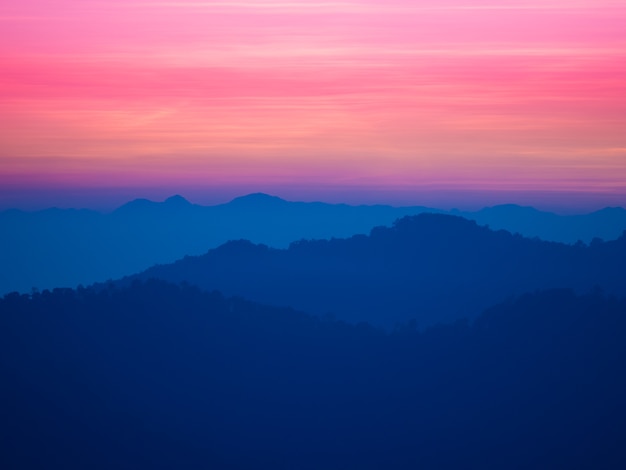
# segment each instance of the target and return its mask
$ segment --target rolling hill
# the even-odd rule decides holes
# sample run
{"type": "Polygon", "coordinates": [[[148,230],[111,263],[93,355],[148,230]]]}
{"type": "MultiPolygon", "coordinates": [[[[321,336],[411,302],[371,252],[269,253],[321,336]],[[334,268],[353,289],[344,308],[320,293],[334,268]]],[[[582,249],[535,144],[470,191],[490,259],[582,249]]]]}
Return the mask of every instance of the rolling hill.
{"type": "Polygon", "coordinates": [[[333,469],[430,469],[623,468],[626,463],[623,441],[626,430],[626,378],[626,302],[596,294],[577,296],[565,289],[540,292],[490,308],[473,322],[462,321],[419,331],[406,324],[389,333],[364,324],[354,325],[321,319],[287,309],[277,309],[184,286],[152,281],[118,289],[60,289],[27,295],[11,294],[0,300],[0,372],[4,378],[0,393],[0,467],[8,469],[61,468],[68,470],[124,468],[333,469]]]}
{"type": "Polygon", "coordinates": [[[516,295],[538,289],[571,288],[579,292],[600,288],[609,293],[626,295],[626,235],[614,241],[572,245],[530,239],[504,231],[494,231],[461,217],[439,214],[421,214],[400,219],[391,227],[376,227],[367,235],[356,235],[350,238],[293,242],[287,249],[277,249],[243,240],[229,242],[198,257],[186,257],[172,264],[156,266],[120,282],[127,284],[133,280],[155,278],[177,283],[186,282],[210,290],[217,289],[228,295],[235,295],[271,305],[288,306],[319,315],[330,314],[347,321],[367,321],[377,325],[391,326],[395,323],[415,319],[422,325],[451,321],[464,316],[474,316],[491,305],[516,295]]]}

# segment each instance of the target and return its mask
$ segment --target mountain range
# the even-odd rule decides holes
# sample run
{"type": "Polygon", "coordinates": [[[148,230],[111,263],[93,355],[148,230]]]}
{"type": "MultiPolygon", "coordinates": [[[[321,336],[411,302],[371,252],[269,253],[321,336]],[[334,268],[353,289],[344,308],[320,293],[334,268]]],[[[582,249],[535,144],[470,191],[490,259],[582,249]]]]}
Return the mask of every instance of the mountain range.
{"type": "Polygon", "coordinates": [[[442,214],[424,213],[399,219],[390,227],[376,227],[367,235],[355,235],[349,238],[324,240],[301,240],[284,249],[273,248],[245,240],[231,241],[200,256],[188,256],[172,264],[158,265],[121,281],[124,286],[135,280],[160,279],[176,283],[182,282],[271,305],[291,307],[318,315],[333,315],[340,319],[353,322],[365,321],[387,327],[414,319],[422,326],[475,316],[487,307],[511,297],[539,289],[570,288],[578,292],[601,289],[610,294],[626,295],[626,233],[614,241],[572,245],[526,238],[503,230],[496,231],[461,217],[442,214]]]}
{"type": "Polygon", "coordinates": [[[523,296],[488,309],[476,319],[420,330],[407,323],[388,333],[365,324],[352,325],[287,309],[278,309],[196,289],[153,280],[125,287],[58,289],[28,295],[10,294],[0,299],[0,413],[0,468],[13,470],[51,468],[70,470],[208,468],[241,470],[264,469],[432,469],[625,468],[626,462],[623,441],[626,430],[626,377],[626,302],[594,293],[579,297],[567,290],[551,290],[523,296]]]}
{"type": "MultiPolygon", "coordinates": [[[[51,209],[35,212],[12,210],[0,212],[0,293],[86,284],[116,278],[143,270],[155,264],[172,262],[187,255],[199,255],[230,240],[245,239],[277,248],[286,248],[291,242],[303,239],[343,238],[367,233],[376,226],[390,226],[397,218],[427,212],[442,213],[446,211],[419,206],[401,207],[292,202],[264,194],[258,193],[237,198],[226,204],[207,206],[192,204],[180,196],[174,196],[161,203],[140,199],[129,202],[110,213],[72,209],[51,209]]],[[[563,216],[513,205],[488,208],[475,212],[449,211],[453,214],[459,215],[495,229],[503,229],[526,236],[567,243],[583,242],[590,243],[594,238],[617,239],[626,227],[626,209],[608,208],[586,215],[563,216]]]]}
{"type": "MultiPolygon", "coordinates": [[[[495,228],[465,217],[413,208],[417,214],[399,215],[394,208],[291,203],[265,195],[251,195],[211,209],[193,205],[178,196],[161,203],[136,200],[110,214],[53,210],[32,214],[9,211],[1,215],[22,222],[5,225],[3,256],[14,263],[1,265],[7,280],[45,272],[56,287],[79,268],[86,279],[104,267],[133,271],[130,267],[170,257],[178,261],[158,264],[136,274],[76,288],[33,289],[30,293],[13,292],[0,297],[0,469],[50,468],[79,469],[137,468],[314,469],[624,468],[626,333],[626,231],[612,239],[567,244],[495,228]],[[228,241],[208,250],[200,247],[217,234],[228,241]],[[386,222],[368,229],[374,214],[386,222]]],[[[508,211],[525,211],[533,221],[534,209],[505,207],[481,211],[505,223],[508,211]]],[[[621,214],[620,210],[606,210],[586,217],[606,218],[621,214]]]]}

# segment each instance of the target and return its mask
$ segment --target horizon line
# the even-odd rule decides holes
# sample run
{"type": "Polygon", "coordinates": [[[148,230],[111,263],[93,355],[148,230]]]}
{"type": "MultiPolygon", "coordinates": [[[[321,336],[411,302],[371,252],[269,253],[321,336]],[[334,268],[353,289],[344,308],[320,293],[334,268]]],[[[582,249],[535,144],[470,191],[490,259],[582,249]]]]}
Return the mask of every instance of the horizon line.
{"type": "MultiPolygon", "coordinates": [[[[626,210],[626,203],[620,204],[596,204],[592,207],[582,207],[562,206],[561,210],[553,204],[539,205],[521,201],[504,200],[493,203],[480,204],[477,201],[468,205],[466,200],[458,200],[459,204],[453,204],[447,197],[434,204],[422,203],[418,200],[414,202],[404,202],[394,201],[392,197],[387,201],[343,201],[337,200],[337,195],[328,194],[329,198],[311,197],[295,197],[287,195],[279,195],[280,191],[276,192],[259,191],[243,192],[236,196],[229,196],[218,198],[203,198],[199,193],[195,196],[183,195],[184,191],[171,190],[168,196],[146,194],[142,196],[121,198],[123,202],[119,202],[121,194],[116,194],[109,195],[109,203],[102,197],[91,197],[92,204],[80,206],[54,203],[47,205],[32,203],[8,205],[2,202],[2,195],[0,191],[0,213],[13,210],[32,213],[55,209],[62,210],[88,210],[105,214],[112,213],[121,208],[136,201],[145,201],[155,204],[163,204],[172,199],[179,198],[193,206],[204,207],[216,207],[230,204],[238,200],[258,196],[290,203],[345,205],[353,207],[365,206],[367,207],[384,206],[396,208],[407,208],[416,207],[449,212],[478,212],[485,209],[507,206],[512,206],[535,210],[539,212],[561,215],[584,215],[607,209],[621,209],[626,210]],[[112,199],[118,199],[116,203],[112,199]]],[[[431,195],[436,193],[452,195],[456,193],[479,194],[495,196],[504,193],[522,193],[528,196],[553,195],[575,195],[579,197],[588,194],[583,192],[547,191],[513,191],[473,190],[469,189],[450,191],[441,190],[429,191],[431,195]]],[[[72,197],[67,194],[61,199],[78,200],[86,201],[84,198],[72,197]]],[[[76,195],[79,191],[68,189],[76,195]]],[[[132,192],[136,193],[139,188],[134,188],[132,192]]],[[[149,188],[145,193],[152,193],[149,188]]],[[[594,193],[593,196],[602,196],[594,193]]],[[[162,193],[164,189],[158,189],[162,193]]]]}

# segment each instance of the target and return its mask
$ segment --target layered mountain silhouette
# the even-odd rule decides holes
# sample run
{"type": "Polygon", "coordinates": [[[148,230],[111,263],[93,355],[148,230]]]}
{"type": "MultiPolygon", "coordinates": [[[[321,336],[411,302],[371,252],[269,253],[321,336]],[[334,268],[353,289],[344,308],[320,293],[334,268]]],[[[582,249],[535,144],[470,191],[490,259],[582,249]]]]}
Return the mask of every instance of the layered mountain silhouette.
{"type": "Polygon", "coordinates": [[[482,225],[488,225],[495,229],[502,229],[529,237],[536,237],[548,241],[554,241],[573,244],[579,241],[589,243],[595,238],[610,240],[617,239],[626,228],[626,210],[620,207],[609,207],[588,214],[578,215],[558,215],[553,213],[542,211],[529,207],[508,204],[485,208],[476,212],[466,212],[452,211],[451,213],[473,220],[482,225]]]}
{"type": "Polygon", "coordinates": [[[111,213],[105,214],[87,210],[67,210],[53,209],[31,213],[12,210],[0,213],[0,294],[13,290],[29,292],[33,286],[41,289],[63,286],[69,287],[119,277],[145,269],[156,263],[172,262],[186,255],[200,254],[229,240],[244,238],[278,247],[286,247],[291,241],[303,238],[317,238],[344,237],[359,233],[366,233],[375,225],[392,223],[398,216],[426,210],[422,208],[397,209],[385,206],[366,206],[360,207],[314,203],[293,203],[262,194],[252,194],[215,207],[193,205],[178,195],[159,203],[141,199],[127,203],[111,213]]]}
{"type": "MultiPolygon", "coordinates": [[[[391,221],[396,209],[295,203],[259,194],[236,199],[227,205],[203,208],[176,196],[160,204],[138,199],[107,215],[89,211],[3,212],[17,222],[3,234],[5,280],[47,268],[51,283],[58,285],[72,269],[93,275],[95,265],[122,270],[158,256],[177,257],[199,250],[203,254],[156,266],[132,276],[76,289],[35,290],[30,294],[10,293],[0,300],[0,468],[94,468],[369,469],[623,468],[626,464],[623,437],[626,433],[626,378],[626,231],[613,240],[568,244],[526,237],[454,215],[425,212],[391,221]],[[206,252],[207,241],[217,233],[230,241],[206,252]],[[19,260],[19,246],[31,246],[31,265],[19,260]],[[370,228],[372,210],[388,224],[370,228]],[[323,239],[311,240],[297,233],[323,234],[323,239]],[[344,238],[332,237],[333,230],[346,230],[344,238]],[[357,224],[365,234],[353,234],[357,224]]],[[[480,213],[508,224],[505,214],[521,211],[534,221],[535,210],[515,207],[486,209],[480,213]]],[[[592,217],[613,216],[622,212],[608,209],[592,217]]]]}
{"type": "MultiPolygon", "coordinates": [[[[625,468],[626,462],[623,440],[626,430],[626,340],[626,301],[595,294],[579,296],[565,289],[530,294],[489,309],[473,322],[462,321],[420,331],[406,324],[389,333],[364,324],[352,325],[185,287],[151,280],[124,288],[57,289],[29,295],[10,294],[0,300],[0,371],[4,380],[0,392],[0,468],[18,470],[35,468],[92,469],[129,468],[328,469],[430,469],[625,468]]],[[[379,314],[393,316],[393,303],[379,314]]],[[[403,235],[378,231],[382,238],[403,235]]]]}
{"type": "MultiPolygon", "coordinates": [[[[425,212],[443,212],[423,207],[355,206],[336,204],[289,202],[279,198],[260,193],[237,198],[229,203],[215,206],[201,206],[190,203],[180,196],[174,196],[163,202],[154,202],[144,199],[135,200],[107,214],[86,210],[68,210],[52,209],[36,212],[8,211],[0,212],[0,294],[14,290],[28,292],[34,287],[42,289],[63,286],[73,286],[116,278],[146,269],[154,264],[172,262],[186,255],[199,255],[230,240],[246,239],[278,248],[286,248],[293,240],[338,238],[367,233],[375,226],[390,225],[396,219],[425,212]]],[[[608,209],[583,216],[560,216],[517,206],[499,206],[474,213],[460,212],[456,213],[497,229],[505,229],[528,236],[571,243],[581,240],[586,243],[597,237],[608,240],[617,238],[626,227],[626,211],[620,208],[608,209]]]]}
{"type": "Polygon", "coordinates": [[[319,315],[330,314],[347,321],[367,321],[377,325],[392,326],[415,318],[420,326],[475,315],[491,305],[513,296],[538,289],[570,288],[579,292],[600,289],[612,294],[626,295],[626,234],[614,241],[569,245],[526,238],[503,231],[495,231],[460,217],[440,214],[421,214],[400,219],[390,227],[376,227],[367,235],[356,235],[351,238],[294,242],[286,249],[277,249],[243,240],[229,242],[199,257],[187,257],[172,264],[156,266],[120,282],[127,284],[134,280],[155,278],[177,283],[186,282],[210,290],[216,289],[225,293],[272,305],[289,306],[319,315]]]}

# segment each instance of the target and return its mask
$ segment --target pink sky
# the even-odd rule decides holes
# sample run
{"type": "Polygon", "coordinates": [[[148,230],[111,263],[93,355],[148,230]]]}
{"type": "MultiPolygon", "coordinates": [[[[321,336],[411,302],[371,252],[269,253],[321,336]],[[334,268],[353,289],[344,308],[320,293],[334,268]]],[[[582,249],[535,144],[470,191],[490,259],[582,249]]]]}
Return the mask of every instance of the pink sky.
{"type": "Polygon", "coordinates": [[[444,205],[542,201],[529,193],[547,198],[545,205],[584,206],[585,194],[594,205],[626,205],[626,0],[560,1],[505,0],[275,1],[22,0],[0,4],[0,188],[0,207],[47,205],[63,192],[66,206],[68,195],[92,194],[90,203],[106,197],[192,195],[197,202],[209,202],[237,194],[261,190],[295,199],[348,200],[352,202],[424,203],[439,194],[444,205]]]}

